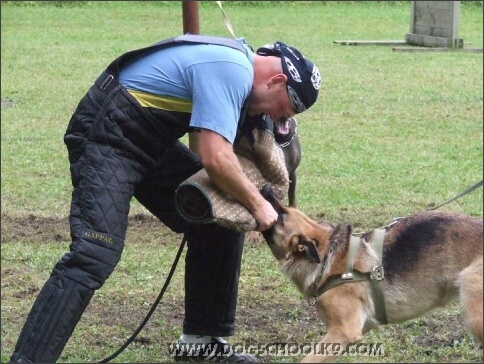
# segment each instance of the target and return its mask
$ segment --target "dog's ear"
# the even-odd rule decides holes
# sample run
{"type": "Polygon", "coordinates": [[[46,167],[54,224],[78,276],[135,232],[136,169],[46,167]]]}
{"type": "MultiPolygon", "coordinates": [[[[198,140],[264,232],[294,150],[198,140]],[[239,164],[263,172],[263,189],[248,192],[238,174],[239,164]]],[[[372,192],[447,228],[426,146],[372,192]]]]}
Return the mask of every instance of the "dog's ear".
{"type": "Polygon", "coordinates": [[[298,243],[297,247],[300,252],[304,252],[309,262],[314,263],[321,263],[321,258],[317,249],[316,246],[315,242],[306,237],[301,237],[299,242],[298,243]]]}
{"type": "Polygon", "coordinates": [[[352,232],[352,226],[348,224],[343,223],[338,225],[337,225],[330,237],[330,241],[335,244],[337,245],[344,244],[349,241],[350,236],[352,232]]]}

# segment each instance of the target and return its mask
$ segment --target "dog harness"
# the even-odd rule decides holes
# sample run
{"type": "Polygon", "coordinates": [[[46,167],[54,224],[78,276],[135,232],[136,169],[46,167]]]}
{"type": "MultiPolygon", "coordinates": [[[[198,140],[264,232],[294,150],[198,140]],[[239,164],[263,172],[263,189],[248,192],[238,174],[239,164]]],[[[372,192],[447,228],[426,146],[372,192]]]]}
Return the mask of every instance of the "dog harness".
{"type": "MultiPolygon", "coordinates": [[[[346,263],[345,270],[341,275],[336,275],[331,277],[321,286],[315,290],[309,302],[310,305],[315,305],[317,297],[329,290],[341,284],[362,281],[369,281],[370,283],[376,318],[382,324],[388,324],[382,286],[382,282],[384,278],[384,269],[382,263],[383,242],[386,229],[381,228],[374,231],[372,240],[366,242],[373,244],[373,248],[377,256],[377,263],[370,272],[361,272],[353,268],[355,258],[362,239],[364,239],[355,235],[351,235],[346,263]]],[[[315,282],[319,282],[326,264],[322,264],[321,271],[315,282]]]]}

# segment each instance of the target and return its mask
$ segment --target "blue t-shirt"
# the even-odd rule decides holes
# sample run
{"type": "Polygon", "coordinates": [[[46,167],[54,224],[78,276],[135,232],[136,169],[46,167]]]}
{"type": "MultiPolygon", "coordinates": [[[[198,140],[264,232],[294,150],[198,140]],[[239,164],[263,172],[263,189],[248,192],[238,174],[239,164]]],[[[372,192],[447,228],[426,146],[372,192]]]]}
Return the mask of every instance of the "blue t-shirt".
{"type": "Polygon", "coordinates": [[[254,56],[250,49],[248,52],[250,59],[243,52],[229,47],[216,45],[200,45],[180,45],[160,50],[143,57],[124,67],[120,72],[119,83],[129,90],[139,91],[153,95],[178,99],[191,103],[191,111],[190,127],[208,129],[225,137],[229,142],[233,143],[237,130],[237,125],[242,107],[252,88],[254,72],[252,64],[254,56]]]}

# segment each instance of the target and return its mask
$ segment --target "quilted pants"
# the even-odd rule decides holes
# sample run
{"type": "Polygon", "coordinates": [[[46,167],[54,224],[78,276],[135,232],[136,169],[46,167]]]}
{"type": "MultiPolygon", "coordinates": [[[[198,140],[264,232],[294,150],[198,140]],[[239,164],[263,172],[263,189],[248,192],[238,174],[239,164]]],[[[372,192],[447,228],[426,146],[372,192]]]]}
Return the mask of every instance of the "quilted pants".
{"type": "Polygon", "coordinates": [[[65,142],[68,150],[73,188],[70,221],[72,243],[69,251],[55,265],[51,275],[41,290],[27,318],[10,362],[56,362],[95,291],[100,288],[113,271],[121,256],[123,250],[131,197],[135,197],[151,212],[173,231],[186,234],[188,247],[185,264],[185,319],[183,325],[183,333],[218,336],[233,336],[239,274],[244,236],[240,233],[231,231],[214,224],[191,225],[177,214],[174,205],[174,191],[180,183],[201,169],[200,159],[178,140],[179,128],[171,131],[169,121],[175,117],[169,113],[156,120],[135,102],[126,90],[115,81],[104,87],[105,75],[101,75],[79,104],[71,119],[65,135],[65,142]]]}

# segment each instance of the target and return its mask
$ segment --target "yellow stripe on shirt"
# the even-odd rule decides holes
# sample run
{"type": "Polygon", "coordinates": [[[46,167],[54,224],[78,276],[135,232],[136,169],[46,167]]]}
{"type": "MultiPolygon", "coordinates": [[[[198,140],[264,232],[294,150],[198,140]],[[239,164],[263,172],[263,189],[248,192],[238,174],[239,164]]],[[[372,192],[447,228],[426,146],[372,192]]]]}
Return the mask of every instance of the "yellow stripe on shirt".
{"type": "Polygon", "coordinates": [[[148,107],[160,109],[168,111],[174,111],[191,113],[192,109],[192,104],[191,100],[182,99],[165,96],[161,96],[148,93],[140,91],[132,90],[127,90],[138,102],[142,107],[148,107]]]}

